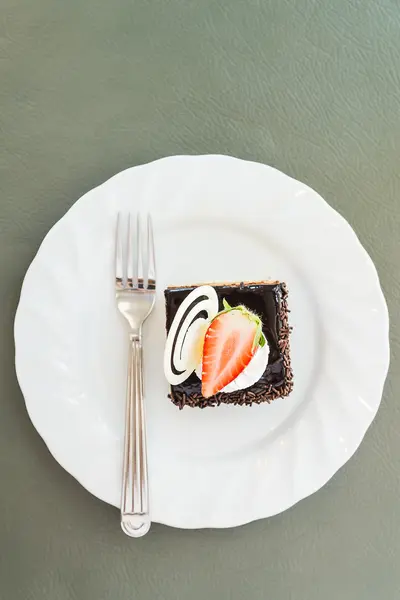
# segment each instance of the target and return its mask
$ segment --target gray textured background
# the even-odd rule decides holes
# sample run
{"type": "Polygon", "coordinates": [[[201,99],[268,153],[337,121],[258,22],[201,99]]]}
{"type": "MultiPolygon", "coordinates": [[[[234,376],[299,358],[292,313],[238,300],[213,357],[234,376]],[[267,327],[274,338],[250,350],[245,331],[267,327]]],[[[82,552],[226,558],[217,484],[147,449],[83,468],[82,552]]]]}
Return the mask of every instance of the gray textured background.
{"type": "Polygon", "coordinates": [[[399,438],[399,265],[395,258],[400,232],[400,6],[398,0],[232,0],[225,3],[208,0],[0,0],[0,379],[0,600],[124,600],[133,599],[252,600],[267,597],[277,600],[395,600],[400,597],[399,438]],[[224,153],[266,162],[311,185],[350,221],[377,265],[391,313],[392,366],[380,412],[355,457],[322,490],[282,515],[233,530],[179,531],[155,524],[147,538],[134,542],[120,534],[117,511],[92,497],[55,463],[29,421],[14,374],[12,324],[23,275],[45,233],[81,194],[123,168],[175,153],[224,153]]]}

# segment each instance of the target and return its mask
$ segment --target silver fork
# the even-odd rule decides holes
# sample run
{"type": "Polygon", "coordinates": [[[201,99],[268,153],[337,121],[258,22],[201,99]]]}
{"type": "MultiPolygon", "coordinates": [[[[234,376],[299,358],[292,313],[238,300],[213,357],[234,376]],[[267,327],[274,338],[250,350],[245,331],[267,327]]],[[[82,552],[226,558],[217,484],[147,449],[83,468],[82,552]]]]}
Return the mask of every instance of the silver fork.
{"type": "Polygon", "coordinates": [[[155,300],[156,279],[154,246],[152,222],[149,214],[147,222],[147,244],[142,243],[140,219],[138,215],[135,223],[130,214],[126,219],[119,214],[117,220],[115,282],[117,307],[129,324],[129,358],[127,388],[121,510],[121,527],[129,537],[141,537],[147,533],[151,524],[149,508],[148,473],[147,460],[145,413],[144,407],[143,388],[142,345],[142,325],[152,311],[155,300]]]}

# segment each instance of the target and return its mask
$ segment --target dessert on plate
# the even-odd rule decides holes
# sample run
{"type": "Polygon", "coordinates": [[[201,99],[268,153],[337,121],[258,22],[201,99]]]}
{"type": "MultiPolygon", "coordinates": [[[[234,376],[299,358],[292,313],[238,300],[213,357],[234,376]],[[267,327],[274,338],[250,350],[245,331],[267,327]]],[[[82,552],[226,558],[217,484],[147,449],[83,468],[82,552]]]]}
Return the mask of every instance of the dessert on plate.
{"type": "Polygon", "coordinates": [[[285,283],[277,281],[259,281],[261,282],[217,283],[193,286],[170,287],[165,290],[167,337],[164,356],[164,373],[170,385],[170,399],[181,409],[186,406],[203,408],[223,403],[245,405],[268,403],[277,398],[287,396],[293,389],[293,377],[290,360],[288,312],[287,300],[288,292],[285,283]]]}

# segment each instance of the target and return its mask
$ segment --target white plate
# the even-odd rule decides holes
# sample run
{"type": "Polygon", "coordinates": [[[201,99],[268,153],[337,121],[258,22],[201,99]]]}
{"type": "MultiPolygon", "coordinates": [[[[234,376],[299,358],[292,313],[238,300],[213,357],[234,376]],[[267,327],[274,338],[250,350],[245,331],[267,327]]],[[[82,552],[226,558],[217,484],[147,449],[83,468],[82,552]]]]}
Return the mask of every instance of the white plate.
{"type": "Polygon", "coordinates": [[[179,156],[124,171],[82,197],[47,235],[25,278],[15,324],[17,374],[32,421],[57,461],[91,492],[108,503],[119,506],[120,497],[127,348],[125,329],[115,307],[113,281],[114,222],[119,209],[151,211],[154,220],[158,266],[158,295],[155,310],[145,331],[145,378],[152,520],[183,528],[235,526],[282,511],[320,488],[353,455],[378,409],[389,360],[387,309],[375,269],[350,226],[311,189],[267,166],[222,156],[179,156]],[[163,290],[166,285],[218,280],[254,280],[269,278],[287,281],[293,331],[291,340],[295,387],[291,395],[270,405],[178,410],[167,398],[168,388],[163,376],[164,318],[163,290]]]}

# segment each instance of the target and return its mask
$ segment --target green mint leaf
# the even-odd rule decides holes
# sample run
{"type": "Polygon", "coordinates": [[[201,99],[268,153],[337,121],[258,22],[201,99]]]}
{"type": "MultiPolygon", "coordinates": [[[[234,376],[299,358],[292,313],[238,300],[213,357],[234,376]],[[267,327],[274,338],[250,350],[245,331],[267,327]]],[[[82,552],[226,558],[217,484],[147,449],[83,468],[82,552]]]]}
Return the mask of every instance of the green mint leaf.
{"type": "Polygon", "coordinates": [[[264,333],[261,333],[258,344],[261,348],[265,346],[266,342],[266,339],[264,333]]]}
{"type": "Polygon", "coordinates": [[[225,298],[222,301],[224,309],[225,310],[231,310],[232,308],[229,304],[225,298]]]}

